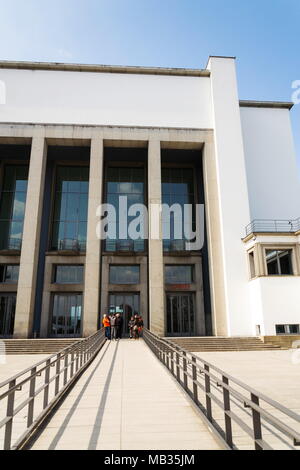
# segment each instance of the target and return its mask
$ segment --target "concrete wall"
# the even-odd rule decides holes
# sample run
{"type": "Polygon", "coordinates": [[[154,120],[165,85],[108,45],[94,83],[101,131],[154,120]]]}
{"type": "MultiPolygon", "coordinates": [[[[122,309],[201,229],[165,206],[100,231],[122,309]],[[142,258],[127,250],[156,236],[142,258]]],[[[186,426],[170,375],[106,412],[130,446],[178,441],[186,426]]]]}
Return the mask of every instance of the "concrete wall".
{"type": "Polygon", "coordinates": [[[294,219],[300,217],[300,180],[299,171],[297,167],[295,150],[290,119],[290,112],[286,109],[244,108],[240,108],[242,126],[248,186],[251,219],[294,219]]]}
{"type": "Polygon", "coordinates": [[[48,123],[137,126],[200,128],[206,129],[212,127],[210,88],[210,77],[142,75],[111,73],[75,72],[63,71],[40,71],[0,69],[0,80],[5,81],[7,93],[6,105],[0,107],[0,122],[48,123]]]}
{"type": "MultiPolygon", "coordinates": [[[[243,335],[249,335],[251,331],[250,313],[249,309],[247,264],[241,237],[245,226],[249,223],[250,215],[248,197],[246,173],[237,86],[235,63],[234,59],[211,58],[208,67],[211,72],[211,80],[215,147],[219,211],[220,215],[220,223],[218,236],[221,240],[222,251],[221,255],[223,262],[223,280],[225,296],[227,323],[227,331],[221,332],[230,336],[243,335]]],[[[218,291],[213,294],[218,296],[218,291]]]]}
{"type": "Polygon", "coordinates": [[[261,324],[261,335],[268,336],[276,335],[275,324],[300,324],[300,280],[298,276],[294,277],[268,277],[255,279],[249,283],[249,289],[251,296],[251,303],[253,326],[253,334],[255,334],[255,325],[261,324]]]}

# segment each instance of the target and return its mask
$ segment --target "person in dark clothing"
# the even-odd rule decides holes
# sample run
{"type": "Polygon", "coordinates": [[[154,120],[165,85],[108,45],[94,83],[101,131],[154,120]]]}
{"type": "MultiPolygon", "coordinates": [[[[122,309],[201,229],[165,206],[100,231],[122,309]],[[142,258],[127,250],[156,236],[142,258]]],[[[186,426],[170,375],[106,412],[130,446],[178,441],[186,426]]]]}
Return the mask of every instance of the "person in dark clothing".
{"type": "Polygon", "coordinates": [[[122,339],[123,325],[123,318],[120,313],[117,313],[116,318],[116,325],[117,329],[116,336],[117,339],[122,339]]]}
{"type": "Polygon", "coordinates": [[[129,330],[129,334],[131,340],[134,337],[133,330],[135,324],[135,320],[133,316],[132,316],[128,324],[129,330]]]}

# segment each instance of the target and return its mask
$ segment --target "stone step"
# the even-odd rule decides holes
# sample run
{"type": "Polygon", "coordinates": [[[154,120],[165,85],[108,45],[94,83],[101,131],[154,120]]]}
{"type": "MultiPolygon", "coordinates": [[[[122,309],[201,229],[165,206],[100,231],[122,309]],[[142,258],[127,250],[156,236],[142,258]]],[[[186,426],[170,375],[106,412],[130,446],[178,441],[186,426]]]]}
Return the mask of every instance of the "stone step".
{"type": "Polygon", "coordinates": [[[268,344],[263,342],[260,338],[256,337],[227,338],[225,337],[180,337],[172,338],[166,338],[181,347],[192,352],[211,351],[211,352],[234,351],[252,351],[275,350],[280,350],[281,348],[279,344],[268,344]]]}
{"type": "Polygon", "coordinates": [[[7,355],[19,355],[24,354],[28,355],[33,354],[54,354],[60,351],[65,348],[70,346],[76,342],[82,340],[79,338],[46,339],[6,339],[2,340],[5,345],[5,350],[7,355]]]}

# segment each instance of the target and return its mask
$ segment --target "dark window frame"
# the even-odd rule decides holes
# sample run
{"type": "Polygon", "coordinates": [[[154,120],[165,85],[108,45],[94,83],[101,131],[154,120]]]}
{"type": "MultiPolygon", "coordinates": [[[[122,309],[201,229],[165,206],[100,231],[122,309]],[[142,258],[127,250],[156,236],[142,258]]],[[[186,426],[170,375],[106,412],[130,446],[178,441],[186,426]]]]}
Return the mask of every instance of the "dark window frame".
{"type": "Polygon", "coordinates": [[[10,210],[10,214],[9,218],[5,217],[1,217],[1,211],[0,214],[0,231],[2,224],[8,224],[8,231],[7,238],[5,246],[0,247],[0,250],[15,250],[20,251],[21,247],[24,227],[24,222],[28,187],[29,169],[29,163],[22,161],[23,162],[15,161],[11,162],[7,161],[3,161],[1,167],[1,179],[0,202],[0,212],[3,202],[3,196],[11,193],[10,210]],[[14,218],[14,210],[16,199],[16,194],[18,193],[24,195],[24,201],[22,201],[24,205],[24,210],[21,218],[14,218]],[[16,188],[16,175],[17,169],[22,169],[26,169],[25,173],[27,173],[27,178],[22,181],[26,181],[26,189],[16,188]],[[14,188],[6,189],[6,172],[10,168],[14,168],[14,188]],[[11,236],[11,233],[13,224],[20,224],[21,228],[20,239],[11,236]]]}
{"type": "Polygon", "coordinates": [[[276,335],[290,335],[288,336],[295,335],[299,335],[300,333],[300,324],[277,324],[275,325],[276,335]],[[291,327],[297,327],[298,332],[292,333],[289,331],[291,327]],[[285,331],[282,332],[279,332],[279,328],[281,328],[285,331]]]}
{"type": "Polygon", "coordinates": [[[293,255],[293,247],[286,248],[276,247],[275,248],[265,247],[265,254],[266,270],[267,276],[294,276],[293,255]],[[288,255],[289,255],[288,260],[290,273],[282,273],[282,266],[281,259],[288,255]],[[270,272],[270,267],[272,263],[276,263],[275,264],[277,272],[274,273],[270,272]],[[274,258],[268,261],[268,252],[274,252],[274,258]]]}
{"type": "Polygon", "coordinates": [[[17,285],[18,283],[19,274],[19,270],[18,268],[18,273],[17,280],[12,282],[9,282],[5,281],[6,274],[7,272],[7,268],[11,268],[9,267],[16,268],[16,267],[20,268],[20,264],[13,264],[15,263],[9,264],[5,264],[1,263],[0,266],[0,284],[4,284],[5,285],[9,284],[10,285],[17,285]],[[2,267],[3,269],[2,273],[1,274],[2,267]]]}
{"type": "Polygon", "coordinates": [[[52,284],[59,285],[70,285],[83,284],[84,282],[84,271],[85,265],[83,264],[77,263],[79,264],[55,264],[53,265],[52,278],[52,284]],[[82,281],[80,282],[58,282],[57,279],[57,268],[69,268],[72,267],[78,267],[82,268],[82,281]]]}
{"type": "Polygon", "coordinates": [[[193,284],[195,281],[195,265],[193,264],[165,264],[164,267],[164,274],[165,284],[167,285],[186,284],[193,284]],[[171,267],[176,268],[181,267],[191,268],[191,280],[190,282],[184,281],[168,282],[167,279],[166,268],[173,268],[171,267]]]}

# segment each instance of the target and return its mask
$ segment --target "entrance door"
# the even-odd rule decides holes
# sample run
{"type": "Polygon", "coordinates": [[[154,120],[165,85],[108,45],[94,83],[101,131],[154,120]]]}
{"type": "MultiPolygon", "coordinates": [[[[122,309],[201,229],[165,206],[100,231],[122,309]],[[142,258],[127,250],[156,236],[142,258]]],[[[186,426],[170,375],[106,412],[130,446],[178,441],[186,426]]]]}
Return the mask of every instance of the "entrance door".
{"type": "Polygon", "coordinates": [[[14,327],[15,316],[16,300],[16,294],[1,294],[0,297],[0,337],[10,337],[13,335],[14,327]]]}
{"type": "Polygon", "coordinates": [[[194,295],[190,293],[167,293],[167,335],[172,336],[191,336],[195,335],[195,320],[194,299],[194,295]]]}
{"type": "Polygon", "coordinates": [[[81,333],[81,325],[82,303],[82,294],[55,294],[53,298],[53,308],[51,332],[51,336],[58,337],[79,337],[81,333]]]}
{"type": "Polygon", "coordinates": [[[116,313],[121,313],[123,320],[123,335],[127,336],[129,334],[128,325],[130,318],[137,313],[140,313],[139,309],[140,301],[140,295],[131,293],[124,293],[120,294],[109,294],[109,307],[114,307],[116,313]]]}

